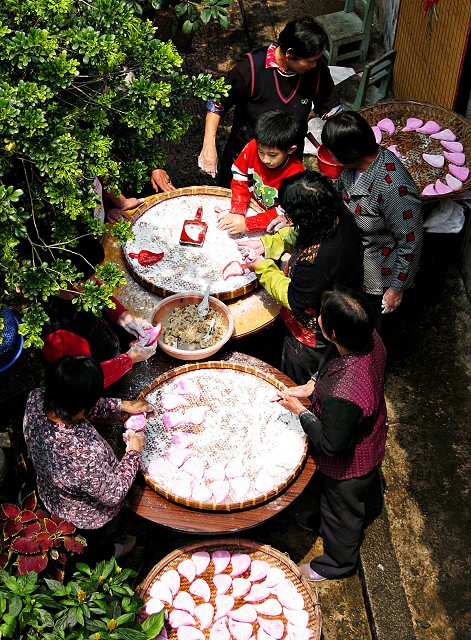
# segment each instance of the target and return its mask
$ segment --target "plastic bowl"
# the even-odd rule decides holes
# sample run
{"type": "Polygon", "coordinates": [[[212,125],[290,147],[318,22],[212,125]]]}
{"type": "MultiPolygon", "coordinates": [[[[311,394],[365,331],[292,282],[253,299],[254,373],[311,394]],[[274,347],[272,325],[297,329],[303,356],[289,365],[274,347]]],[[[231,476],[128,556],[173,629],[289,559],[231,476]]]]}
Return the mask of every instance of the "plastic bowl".
{"type": "MultiPolygon", "coordinates": [[[[224,318],[224,322],[226,326],[226,332],[223,338],[213,345],[207,348],[191,350],[180,349],[164,343],[163,338],[163,332],[158,339],[158,345],[167,354],[177,359],[189,361],[195,361],[210,357],[216,353],[232,336],[234,329],[234,324],[231,312],[227,306],[217,298],[210,296],[209,301],[210,307],[221,313],[224,318]]],[[[175,309],[184,307],[190,304],[199,304],[203,297],[203,293],[190,292],[170,296],[164,299],[158,304],[153,313],[152,322],[154,326],[160,322],[164,328],[169,317],[175,309]]]]}
{"type": "Polygon", "coordinates": [[[318,167],[320,172],[327,177],[335,179],[339,177],[343,168],[341,164],[336,161],[331,154],[324,145],[321,144],[317,150],[317,159],[318,167]]]}

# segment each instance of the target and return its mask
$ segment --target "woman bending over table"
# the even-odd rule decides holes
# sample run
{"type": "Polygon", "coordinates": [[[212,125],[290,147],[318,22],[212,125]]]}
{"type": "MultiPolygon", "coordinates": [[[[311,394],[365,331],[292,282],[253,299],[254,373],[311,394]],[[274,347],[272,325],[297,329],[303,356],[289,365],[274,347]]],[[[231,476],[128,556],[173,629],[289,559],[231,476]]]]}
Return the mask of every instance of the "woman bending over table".
{"type": "MultiPolygon", "coordinates": [[[[89,547],[94,547],[107,539],[107,526],[118,515],[139,468],[145,437],[144,433],[129,432],[125,455],[119,461],[111,447],[96,430],[90,421],[118,416],[122,412],[134,413],[153,412],[155,408],[143,399],[133,401],[121,400],[117,398],[102,398],[104,377],[100,364],[91,358],[78,356],[62,358],[49,372],[45,388],[33,389],[28,398],[25,412],[23,429],[29,457],[36,472],[38,493],[44,505],[49,511],[74,524],[86,537],[89,547]]],[[[110,557],[114,550],[110,544],[110,557]]]]}
{"type": "Polygon", "coordinates": [[[249,269],[255,272],[261,284],[274,299],[282,305],[281,317],[286,327],[282,356],[281,370],[298,384],[305,384],[316,371],[326,344],[316,321],[322,293],[338,285],[360,290],[363,279],[363,250],[357,227],[349,212],[343,207],[339,195],[329,180],[317,172],[307,171],[282,180],[279,190],[279,201],[291,226],[285,227],[273,235],[265,235],[259,240],[239,240],[239,247],[246,259],[249,269]],[[276,263],[287,252],[291,255],[283,268],[276,263]]]}
{"type": "Polygon", "coordinates": [[[320,365],[317,381],[311,380],[305,385],[278,392],[278,400],[282,406],[298,415],[302,426],[313,444],[317,469],[322,476],[320,533],[323,539],[323,555],[300,567],[301,573],[313,581],[341,578],[352,574],[356,569],[365,515],[365,497],[373,483],[384,455],[388,425],[384,392],[385,349],[380,337],[374,330],[375,322],[374,311],[361,294],[329,291],[324,293],[318,322],[326,339],[332,343],[320,365]],[[311,397],[312,409],[307,411],[298,398],[311,397]]]}

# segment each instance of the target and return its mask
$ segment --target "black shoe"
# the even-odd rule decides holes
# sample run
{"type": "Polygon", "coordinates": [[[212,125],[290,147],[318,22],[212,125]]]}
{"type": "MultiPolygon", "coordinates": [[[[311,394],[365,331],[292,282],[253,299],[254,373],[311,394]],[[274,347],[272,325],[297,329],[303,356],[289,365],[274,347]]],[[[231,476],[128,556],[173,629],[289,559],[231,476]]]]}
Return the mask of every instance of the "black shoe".
{"type": "Polygon", "coordinates": [[[321,518],[319,510],[312,509],[303,511],[297,513],[295,517],[297,522],[303,529],[311,531],[318,532],[320,528],[320,518],[321,518]]]}

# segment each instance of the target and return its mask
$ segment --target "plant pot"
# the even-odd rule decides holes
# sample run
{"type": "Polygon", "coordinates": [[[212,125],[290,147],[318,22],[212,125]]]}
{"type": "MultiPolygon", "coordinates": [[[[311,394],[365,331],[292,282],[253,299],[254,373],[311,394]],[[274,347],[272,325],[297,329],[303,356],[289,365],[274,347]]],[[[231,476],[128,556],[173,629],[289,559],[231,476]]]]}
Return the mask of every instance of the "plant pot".
{"type": "Polygon", "coordinates": [[[4,322],[4,326],[2,334],[3,340],[0,346],[0,373],[9,369],[20,356],[23,346],[23,337],[18,332],[18,321],[15,315],[8,309],[6,308],[0,310],[0,317],[3,317],[4,322]]]}

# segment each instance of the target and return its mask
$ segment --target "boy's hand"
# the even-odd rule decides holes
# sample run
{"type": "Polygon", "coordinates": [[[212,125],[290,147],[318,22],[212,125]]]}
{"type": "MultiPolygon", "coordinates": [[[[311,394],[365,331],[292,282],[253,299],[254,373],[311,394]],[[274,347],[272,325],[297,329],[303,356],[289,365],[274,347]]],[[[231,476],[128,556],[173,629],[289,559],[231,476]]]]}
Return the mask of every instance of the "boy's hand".
{"type": "Polygon", "coordinates": [[[227,231],[232,234],[241,233],[246,231],[245,217],[246,216],[232,213],[228,213],[228,214],[220,219],[218,223],[218,229],[227,231]]]}

